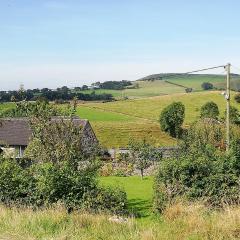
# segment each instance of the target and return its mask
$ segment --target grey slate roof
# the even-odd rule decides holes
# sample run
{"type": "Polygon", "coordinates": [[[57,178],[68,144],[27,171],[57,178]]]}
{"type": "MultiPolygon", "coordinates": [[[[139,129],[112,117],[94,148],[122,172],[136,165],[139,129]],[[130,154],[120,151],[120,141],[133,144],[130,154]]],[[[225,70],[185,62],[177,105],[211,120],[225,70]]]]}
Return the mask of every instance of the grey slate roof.
{"type": "MultiPolygon", "coordinates": [[[[23,146],[27,146],[31,138],[32,134],[32,132],[28,122],[28,118],[4,118],[0,119],[0,145],[18,146],[19,145],[23,146]]],[[[74,124],[76,124],[76,126],[80,126],[84,129],[87,124],[88,124],[88,120],[83,120],[79,118],[75,117],[73,119],[74,124]]],[[[53,117],[51,121],[59,121],[62,119],[58,117],[53,117]]],[[[63,119],[65,120],[69,120],[69,118],[67,117],[63,119]]]]}

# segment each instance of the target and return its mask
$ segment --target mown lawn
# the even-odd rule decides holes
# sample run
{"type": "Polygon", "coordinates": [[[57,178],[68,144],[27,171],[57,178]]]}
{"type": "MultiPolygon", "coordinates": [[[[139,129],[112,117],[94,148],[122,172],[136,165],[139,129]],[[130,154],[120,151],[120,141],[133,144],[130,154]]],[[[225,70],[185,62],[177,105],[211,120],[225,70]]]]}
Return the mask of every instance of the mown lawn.
{"type": "Polygon", "coordinates": [[[147,176],[142,180],[140,176],[120,177],[112,176],[108,176],[110,177],[101,177],[100,179],[100,183],[104,186],[120,187],[126,191],[128,199],[128,207],[130,211],[142,217],[146,217],[151,215],[152,211],[152,207],[153,187],[153,177],[151,176],[147,176]]]}

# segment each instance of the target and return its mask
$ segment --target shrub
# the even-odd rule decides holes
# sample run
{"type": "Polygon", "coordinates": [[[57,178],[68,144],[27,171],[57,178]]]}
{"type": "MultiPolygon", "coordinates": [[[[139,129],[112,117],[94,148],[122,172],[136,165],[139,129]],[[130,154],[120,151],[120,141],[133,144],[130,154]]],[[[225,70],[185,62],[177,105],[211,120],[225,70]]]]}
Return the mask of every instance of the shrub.
{"type": "MultiPolygon", "coordinates": [[[[240,114],[237,108],[233,106],[230,106],[230,115],[229,113],[230,117],[230,122],[234,124],[239,124],[240,122],[240,114]]],[[[225,117],[226,115],[226,109],[225,111],[225,117]]]]}
{"type": "Polygon", "coordinates": [[[185,109],[184,105],[180,102],[173,102],[173,103],[169,105],[165,108],[163,110],[161,113],[159,122],[160,120],[161,129],[166,132],[167,132],[173,137],[180,137],[182,131],[181,127],[184,121],[185,113],[185,109]]]}
{"type": "Polygon", "coordinates": [[[208,90],[213,89],[213,84],[208,82],[203,82],[201,86],[203,90],[208,90]]]}
{"type": "Polygon", "coordinates": [[[121,189],[117,188],[113,189],[114,188],[99,188],[86,193],[84,197],[83,209],[85,209],[89,211],[99,212],[106,211],[117,214],[126,214],[127,212],[127,196],[125,191],[121,189]]]}
{"type": "MultiPolygon", "coordinates": [[[[179,196],[184,197],[188,200],[203,200],[207,204],[211,206],[222,206],[227,203],[229,204],[238,203],[240,199],[239,193],[240,189],[240,166],[239,162],[240,156],[240,145],[238,141],[234,141],[232,144],[232,148],[230,153],[221,152],[215,147],[210,138],[208,141],[196,133],[188,133],[188,136],[185,137],[178,156],[163,160],[160,166],[157,174],[155,178],[155,188],[154,205],[156,210],[161,212],[165,207],[175,201],[179,196]],[[195,141],[196,137],[200,139],[199,141],[195,141]],[[205,143],[202,142],[203,139],[205,143]]],[[[216,135],[218,135],[218,131],[215,131],[216,135]]]]}
{"type": "Polygon", "coordinates": [[[217,104],[212,101],[208,102],[201,107],[201,113],[200,117],[203,118],[210,118],[217,119],[219,115],[219,109],[217,104]]]}
{"type": "Polygon", "coordinates": [[[0,161],[0,202],[1,202],[8,205],[15,204],[20,205],[24,205],[28,204],[32,202],[33,198],[32,194],[34,189],[34,181],[31,175],[28,170],[22,169],[16,161],[15,159],[5,159],[1,158],[0,161]]]}
{"type": "Polygon", "coordinates": [[[185,91],[186,93],[190,93],[194,90],[191,88],[186,88],[185,91]]]}
{"type": "Polygon", "coordinates": [[[237,103],[240,103],[240,93],[236,93],[238,94],[235,94],[234,98],[237,103]]]}

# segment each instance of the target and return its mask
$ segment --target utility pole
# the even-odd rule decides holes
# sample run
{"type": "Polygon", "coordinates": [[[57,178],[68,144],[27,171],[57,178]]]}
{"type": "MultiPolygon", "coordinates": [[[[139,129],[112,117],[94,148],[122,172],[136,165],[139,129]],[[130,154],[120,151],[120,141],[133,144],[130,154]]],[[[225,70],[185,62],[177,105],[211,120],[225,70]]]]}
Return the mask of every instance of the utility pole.
{"type": "Polygon", "coordinates": [[[229,151],[230,145],[230,69],[231,65],[229,62],[225,67],[225,68],[227,72],[226,81],[227,79],[227,86],[226,93],[225,97],[227,102],[226,111],[226,151],[229,151]]]}

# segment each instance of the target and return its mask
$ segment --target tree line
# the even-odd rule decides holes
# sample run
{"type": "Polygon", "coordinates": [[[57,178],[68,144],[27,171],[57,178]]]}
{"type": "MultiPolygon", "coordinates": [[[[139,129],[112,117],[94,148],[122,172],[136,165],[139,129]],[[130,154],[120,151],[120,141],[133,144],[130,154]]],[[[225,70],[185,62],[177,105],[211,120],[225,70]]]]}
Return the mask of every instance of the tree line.
{"type": "Polygon", "coordinates": [[[110,94],[104,93],[98,94],[93,91],[90,93],[85,93],[74,91],[70,89],[66,86],[63,86],[63,87],[52,90],[48,88],[38,89],[29,89],[25,90],[21,87],[17,92],[16,90],[12,91],[0,91],[0,102],[15,102],[24,100],[29,101],[34,101],[40,99],[44,99],[50,101],[63,100],[65,100],[63,101],[76,99],[86,101],[97,101],[95,100],[111,101],[115,98],[110,94]]]}

